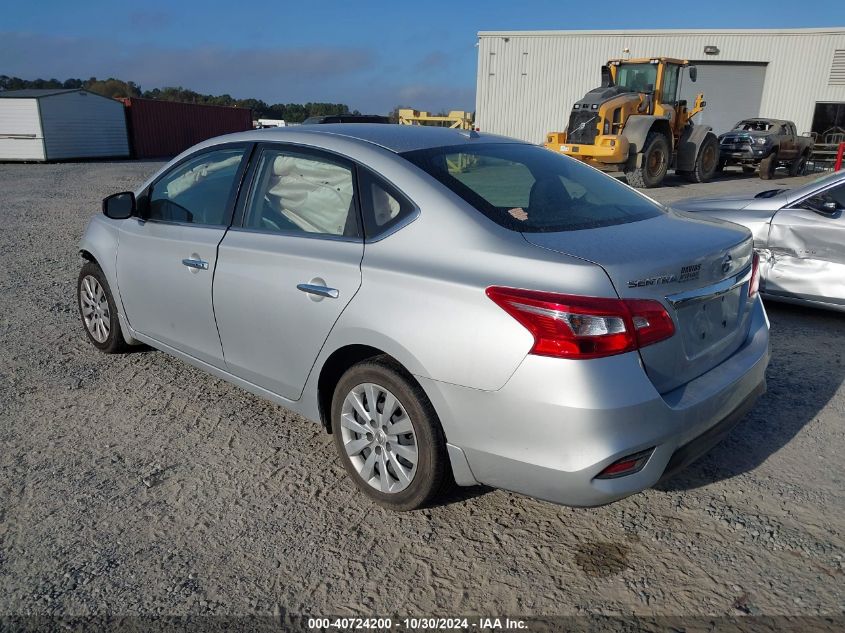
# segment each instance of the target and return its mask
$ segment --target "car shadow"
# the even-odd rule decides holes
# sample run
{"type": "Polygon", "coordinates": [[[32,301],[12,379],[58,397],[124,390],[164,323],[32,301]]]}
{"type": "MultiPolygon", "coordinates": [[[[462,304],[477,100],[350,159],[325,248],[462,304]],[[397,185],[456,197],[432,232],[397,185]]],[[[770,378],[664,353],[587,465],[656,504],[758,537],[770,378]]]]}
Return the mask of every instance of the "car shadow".
{"type": "Polygon", "coordinates": [[[159,351],[145,343],[140,343],[138,344],[132,345],[121,352],[124,354],[142,354],[151,352],[155,352],[159,351]]]}
{"type": "Polygon", "coordinates": [[[495,489],[485,485],[481,484],[470,486],[459,486],[453,483],[446,491],[435,498],[427,507],[433,508],[440,507],[444,507],[478,498],[495,491],[495,489]]]}
{"type": "Polygon", "coordinates": [[[845,361],[840,343],[845,332],[845,314],[813,308],[767,301],[766,306],[771,322],[771,359],[767,374],[768,391],[725,440],[677,475],[655,486],[657,490],[670,491],[691,490],[754,470],[793,439],[803,427],[815,419],[838,390],[845,378],[845,361]]]}

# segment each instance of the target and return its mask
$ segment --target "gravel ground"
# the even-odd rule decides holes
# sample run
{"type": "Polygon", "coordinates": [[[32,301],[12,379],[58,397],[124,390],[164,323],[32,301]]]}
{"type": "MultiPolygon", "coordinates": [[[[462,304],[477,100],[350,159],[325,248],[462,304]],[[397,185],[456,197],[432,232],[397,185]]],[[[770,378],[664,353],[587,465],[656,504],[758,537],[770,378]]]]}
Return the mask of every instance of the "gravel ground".
{"type": "MultiPolygon", "coordinates": [[[[0,614],[381,614],[412,615],[689,614],[730,615],[841,614],[845,608],[845,460],[844,315],[769,303],[773,350],[768,393],[728,439],[671,482],[601,509],[571,509],[485,488],[459,489],[439,507],[397,515],[370,504],[347,480],[330,439],[316,425],[156,351],[142,350],[122,356],[104,356],[84,339],[73,298],[79,265],[76,241],[105,194],[135,187],[159,163],[117,162],[48,165],[0,165],[0,577],[0,614]]],[[[738,175],[694,187],[674,178],[650,195],[665,201],[687,196],[794,185],[795,178],[766,182],[738,175]]]]}

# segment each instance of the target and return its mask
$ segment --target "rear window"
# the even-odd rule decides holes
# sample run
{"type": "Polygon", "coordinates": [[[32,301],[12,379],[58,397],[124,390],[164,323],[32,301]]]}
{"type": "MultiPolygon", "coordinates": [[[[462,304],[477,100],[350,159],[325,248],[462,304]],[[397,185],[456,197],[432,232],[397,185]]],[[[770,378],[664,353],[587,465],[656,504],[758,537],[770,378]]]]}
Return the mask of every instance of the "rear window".
{"type": "Polygon", "coordinates": [[[627,223],[655,217],[663,212],[661,207],[615,179],[577,161],[543,148],[525,144],[485,144],[474,146],[443,147],[404,153],[405,158],[431,175],[499,225],[520,232],[554,232],[594,228],[627,223]]]}

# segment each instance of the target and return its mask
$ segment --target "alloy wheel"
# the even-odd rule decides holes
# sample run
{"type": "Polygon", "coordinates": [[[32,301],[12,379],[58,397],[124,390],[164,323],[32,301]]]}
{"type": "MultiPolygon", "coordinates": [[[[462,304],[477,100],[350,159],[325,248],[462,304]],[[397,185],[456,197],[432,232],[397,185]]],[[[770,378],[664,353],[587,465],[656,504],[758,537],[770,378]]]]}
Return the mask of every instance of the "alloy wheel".
{"type": "Polygon", "coordinates": [[[111,316],[108,301],[105,290],[94,276],[86,275],[81,282],[79,299],[84,322],[89,334],[99,343],[105,343],[109,336],[110,332],[111,316]]]}
{"type": "Polygon", "coordinates": [[[362,383],[351,390],[343,401],[340,424],[343,447],[358,475],[371,487],[383,493],[397,493],[407,488],[412,482],[416,473],[419,456],[415,428],[404,407],[390,391],[375,383],[362,383]]]}

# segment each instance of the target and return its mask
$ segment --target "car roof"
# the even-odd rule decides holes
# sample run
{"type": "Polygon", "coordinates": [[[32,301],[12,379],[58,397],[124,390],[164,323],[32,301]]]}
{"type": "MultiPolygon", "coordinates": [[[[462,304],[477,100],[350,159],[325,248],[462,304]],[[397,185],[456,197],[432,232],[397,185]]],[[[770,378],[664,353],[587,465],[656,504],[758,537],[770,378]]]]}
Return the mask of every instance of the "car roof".
{"type": "Polygon", "coordinates": [[[302,135],[315,136],[339,136],[356,141],[377,145],[395,153],[399,153],[444,146],[474,145],[493,142],[524,143],[515,139],[494,135],[441,127],[389,124],[362,123],[311,125],[280,128],[268,128],[218,137],[218,142],[250,141],[248,142],[291,141],[301,139],[302,135]]]}

